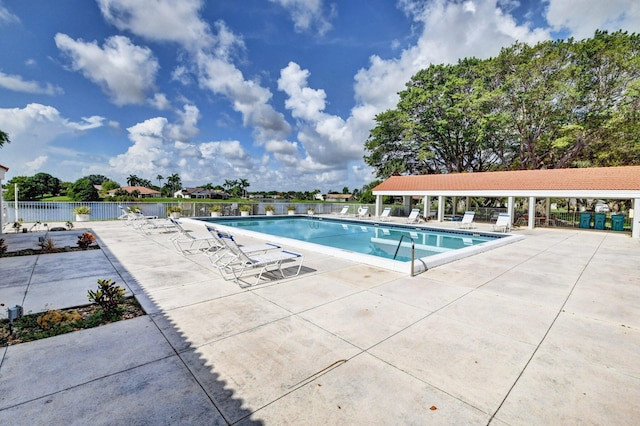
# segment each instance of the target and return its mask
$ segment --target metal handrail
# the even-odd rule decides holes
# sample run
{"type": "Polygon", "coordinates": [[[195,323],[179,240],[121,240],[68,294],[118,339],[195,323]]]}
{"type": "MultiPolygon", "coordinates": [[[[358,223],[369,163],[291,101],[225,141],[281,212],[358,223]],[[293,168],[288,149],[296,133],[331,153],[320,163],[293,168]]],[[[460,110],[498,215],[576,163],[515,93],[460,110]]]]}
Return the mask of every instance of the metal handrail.
{"type": "Polygon", "coordinates": [[[411,275],[413,278],[414,274],[414,270],[415,248],[415,242],[413,238],[410,235],[406,234],[402,234],[395,252],[393,259],[395,260],[400,247],[402,242],[405,236],[411,240],[411,275]]]}

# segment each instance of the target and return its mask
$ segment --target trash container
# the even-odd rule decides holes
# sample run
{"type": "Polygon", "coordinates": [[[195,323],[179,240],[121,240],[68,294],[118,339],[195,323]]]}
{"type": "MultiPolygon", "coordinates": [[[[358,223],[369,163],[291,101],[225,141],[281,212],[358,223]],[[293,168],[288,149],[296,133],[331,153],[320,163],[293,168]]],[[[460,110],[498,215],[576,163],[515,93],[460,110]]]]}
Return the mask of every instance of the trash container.
{"type": "Polygon", "coordinates": [[[594,229],[604,230],[605,228],[606,213],[597,213],[595,214],[594,225],[594,229]]]}
{"type": "Polygon", "coordinates": [[[591,214],[589,213],[580,213],[580,220],[579,227],[589,229],[591,226],[591,214]]]}
{"type": "Polygon", "coordinates": [[[612,220],[611,229],[614,231],[623,231],[624,229],[624,223],[625,215],[621,214],[617,214],[615,215],[611,215],[611,222],[612,220]]]}

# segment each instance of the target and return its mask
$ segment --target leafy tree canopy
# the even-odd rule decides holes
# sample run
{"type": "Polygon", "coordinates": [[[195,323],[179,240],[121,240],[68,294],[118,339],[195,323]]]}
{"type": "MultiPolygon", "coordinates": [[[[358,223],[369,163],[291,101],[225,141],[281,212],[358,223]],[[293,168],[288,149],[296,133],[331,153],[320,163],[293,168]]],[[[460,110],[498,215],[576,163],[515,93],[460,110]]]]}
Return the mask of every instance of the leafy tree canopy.
{"type": "Polygon", "coordinates": [[[99,196],[98,192],[91,181],[87,178],[81,178],[72,184],[69,188],[67,194],[73,201],[95,201],[99,200],[99,196]]]}
{"type": "Polygon", "coordinates": [[[640,164],[640,40],[640,36],[620,31],[611,34],[598,30],[593,38],[579,41],[573,39],[542,42],[534,46],[518,43],[502,50],[497,57],[484,60],[466,58],[453,65],[432,65],[413,76],[401,93],[397,108],[380,113],[365,145],[365,162],[376,169],[379,179],[398,174],[416,174],[485,171],[500,169],[527,169],[640,164]]]}

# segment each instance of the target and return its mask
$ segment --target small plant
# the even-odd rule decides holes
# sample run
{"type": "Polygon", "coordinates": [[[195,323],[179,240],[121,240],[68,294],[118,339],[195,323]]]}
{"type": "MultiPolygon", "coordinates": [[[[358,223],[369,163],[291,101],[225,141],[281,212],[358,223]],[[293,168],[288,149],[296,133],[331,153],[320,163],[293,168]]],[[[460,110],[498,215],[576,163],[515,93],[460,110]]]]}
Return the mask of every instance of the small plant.
{"type": "Polygon", "coordinates": [[[98,287],[97,291],[88,290],[88,299],[92,302],[98,304],[103,310],[106,316],[110,316],[112,317],[117,315],[120,306],[125,300],[125,289],[118,285],[110,279],[97,279],[98,287]]]}
{"type": "Polygon", "coordinates": [[[55,248],[55,243],[51,237],[47,237],[43,238],[41,238],[41,239],[38,243],[38,245],[41,249],[42,251],[46,253],[50,253],[54,251],[56,247],[55,248]]]}
{"type": "Polygon", "coordinates": [[[167,212],[169,213],[178,212],[176,213],[180,213],[182,212],[182,208],[179,206],[170,206],[167,208],[167,212]]]}
{"type": "Polygon", "coordinates": [[[82,249],[86,249],[92,244],[95,242],[95,237],[90,232],[86,232],[78,236],[78,240],[77,242],[78,246],[82,249]]]}
{"type": "Polygon", "coordinates": [[[80,215],[87,215],[91,213],[91,209],[87,206],[83,205],[79,206],[78,206],[73,209],[73,214],[80,215]]]}
{"type": "Polygon", "coordinates": [[[48,330],[52,328],[73,323],[82,319],[82,316],[76,311],[71,311],[65,312],[58,310],[50,310],[45,313],[37,318],[37,324],[44,330],[48,330]]]}
{"type": "MultiPolygon", "coordinates": [[[[8,250],[8,246],[3,238],[0,238],[0,257],[4,255],[7,251],[8,250]]],[[[0,305],[0,306],[4,306],[2,305],[0,305]]]]}
{"type": "Polygon", "coordinates": [[[294,205],[290,205],[288,206],[287,207],[287,211],[294,211],[296,210],[296,206],[294,205]]]}
{"type": "Polygon", "coordinates": [[[240,211],[250,212],[252,210],[252,206],[248,205],[241,205],[239,208],[240,211]]]}
{"type": "Polygon", "coordinates": [[[275,209],[276,208],[272,205],[266,205],[265,207],[265,211],[274,211],[275,209]]]}
{"type": "Polygon", "coordinates": [[[210,206],[209,211],[212,212],[221,212],[222,210],[222,206],[218,204],[214,204],[210,206]]]}

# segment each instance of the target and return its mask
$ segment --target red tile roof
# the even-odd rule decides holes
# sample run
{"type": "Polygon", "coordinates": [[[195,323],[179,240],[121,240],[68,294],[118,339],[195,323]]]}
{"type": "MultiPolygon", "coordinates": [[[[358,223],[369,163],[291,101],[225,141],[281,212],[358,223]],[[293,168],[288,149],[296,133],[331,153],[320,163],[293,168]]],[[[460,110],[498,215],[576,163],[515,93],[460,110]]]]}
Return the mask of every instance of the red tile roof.
{"type": "Polygon", "coordinates": [[[435,175],[401,176],[393,176],[373,189],[373,191],[510,191],[569,191],[573,190],[582,191],[588,190],[601,191],[640,191],[640,166],[628,166],[624,167],[614,167],[508,171],[445,174],[435,175]]]}

